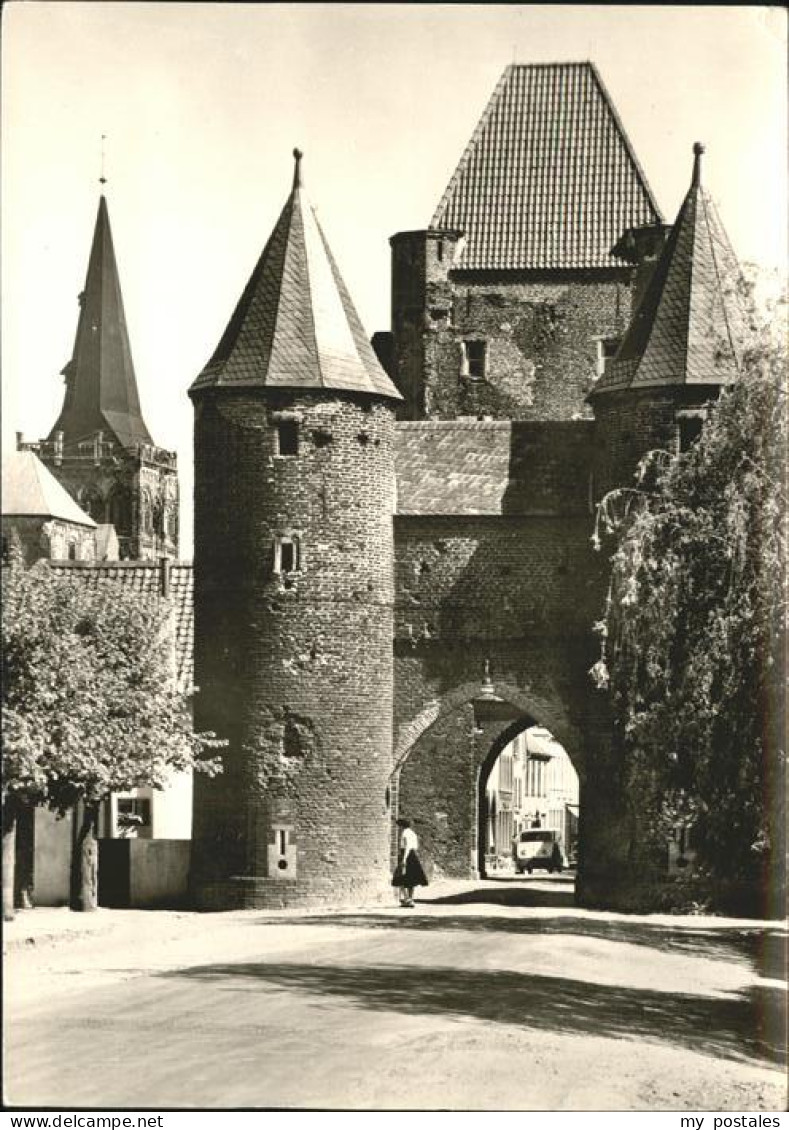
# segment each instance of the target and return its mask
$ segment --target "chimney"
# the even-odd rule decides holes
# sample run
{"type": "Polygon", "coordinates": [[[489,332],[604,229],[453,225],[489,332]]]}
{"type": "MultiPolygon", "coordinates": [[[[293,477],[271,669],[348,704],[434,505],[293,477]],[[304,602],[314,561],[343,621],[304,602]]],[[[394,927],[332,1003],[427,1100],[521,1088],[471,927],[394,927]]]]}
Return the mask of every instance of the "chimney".
{"type": "Polygon", "coordinates": [[[161,596],[165,598],[169,598],[171,590],[171,577],[170,558],[163,556],[159,558],[160,568],[160,586],[161,596]]]}
{"type": "Polygon", "coordinates": [[[62,463],[63,453],[63,445],[64,435],[63,431],[56,431],[54,438],[54,461],[56,465],[60,465],[62,463]]]}

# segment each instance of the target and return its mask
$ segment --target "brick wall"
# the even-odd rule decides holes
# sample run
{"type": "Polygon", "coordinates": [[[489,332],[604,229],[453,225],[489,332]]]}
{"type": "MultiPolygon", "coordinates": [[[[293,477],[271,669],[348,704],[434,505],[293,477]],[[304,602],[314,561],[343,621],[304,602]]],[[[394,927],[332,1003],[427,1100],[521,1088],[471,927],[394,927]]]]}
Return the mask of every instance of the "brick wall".
{"type": "Polygon", "coordinates": [[[356,902],[387,890],[389,817],[386,792],[391,770],[392,700],[392,513],[394,504],[393,411],[385,402],[360,396],[250,394],[225,390],[196,397],[195,578],[195,651],[198,727],[211,728],[230,740],[224,774],[213,781],[196,780],[194,884],[199,905],[271,905],[356,902]],[[270,872],[269,847],[275,826],[290,827],[296,878],[278,879],[270,872]],[[274,573],[274,538],[279,535],[299,536],[302,569],[285,580],[274,573]],[[294,418],[300,427],[298,456],[276,455],[277,422],[294,418]]]}
{"type": "Polygon", "coordinates": [[[679,437],[676,412],[701,409],[719,395],[719,386],[662,387],[599,393],[592,398],[596,423],[595,495],[598,499],[609,490],[619,485],[632,485],[639,462],[645,453],[658,448],[674,453],[678,448],[679,437]]]}
{"type": "Polygon", "coordinates": [[[587,672],[597,657],[597,645],[590,626],[601,616],[605,589],[605,562],[590,549],[591,515],[486,517],[399,516],[396,520],[395,717],[397,772],[396,790],[398,809],[414,819],[423,842],[426,863],[445,875],[474,875],[479,807],[480,769],[501,729],[516,723],[546,725],[565,746],[582,778],[595,775],[588,736],[602,705],[587,672]],[[476,733],[473,699],[478,696],[486,658],[495,690],[506,701],[496,725],[483,723],[483,734],[476,733]]]}
{"type": "Polygon", "coordinates": [[[406,401],[401,413],[406,418],[490,415],[497,418],[528,419],[566,419],[591,413],[584,399],[597,376],[598,338],[621,336],[631,316],[631,267],[604,271],[483,273],[453,269],[454,233],[410,232],[392,238],[392,328],[394,336],[394,377],[406,401]],[[463,376],[462,342],[475,339],[487,343],[486,377],[480,381],[463,376]]]}

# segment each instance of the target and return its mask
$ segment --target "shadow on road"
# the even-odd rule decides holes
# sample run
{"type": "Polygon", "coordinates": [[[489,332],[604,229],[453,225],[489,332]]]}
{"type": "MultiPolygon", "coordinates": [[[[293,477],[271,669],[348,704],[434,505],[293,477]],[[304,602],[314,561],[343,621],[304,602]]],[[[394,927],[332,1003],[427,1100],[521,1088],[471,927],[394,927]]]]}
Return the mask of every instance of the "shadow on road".
{"type": "Polygon", "coordinates": [[[488,880],[485,885],[451,895],[439,897],[430,897],[420,900],[435,906],[450,905],[487,904],[514,907],[532,907],[571,908],[575,905],[574,896],[574,877],[569,876],[562,878],[552,878],[549,885],[541,886],[537,885],[523,886],[507,880],[488,880]]]}
{"type": "MultiPolygon", "coordinates": [[[[341,912],[300,918],[299,925],[364,927],[368,929],[434,931],[493,932],[523,935],[549,935],[586,937],[623,944],[651,947],[665,953],[676,953],[713,960],[742,962],[762,977],[785,980],[787,973],[787,936],[785,930],[760,927],[723,926],[707,927],[590,917],[581,913],[556,916],[529,917],[475,914],[459,915],[430,913],[431,906],[491,905],[518,908],[546,906],[545,896],[554,893],[557,908],[573,907],[572,896],[559,892],[485,886],[454,895],[428,900],[419,900],[416,909],[401,914],[341,912]]],[[[262,925],[274,925],[278,920],[264,917],[257,921],[262,925]]]]}
{"type": "Polygon", "coordinates": [[[717,1057],[741,1061],[784,1062],[781,1021],[783,996],[776,988],[753,988],[737,996],[712,998],[585,982],[557,977],[512,972],[412,966],[346,966],[279,962],[200,965],[162,974],[164,978],[183,978],[221,984],[247,992],[254,987],[341,998],[359,1007],[417,1014],[447,1014],[547,1031],[664,1042],[717,1057]]]}

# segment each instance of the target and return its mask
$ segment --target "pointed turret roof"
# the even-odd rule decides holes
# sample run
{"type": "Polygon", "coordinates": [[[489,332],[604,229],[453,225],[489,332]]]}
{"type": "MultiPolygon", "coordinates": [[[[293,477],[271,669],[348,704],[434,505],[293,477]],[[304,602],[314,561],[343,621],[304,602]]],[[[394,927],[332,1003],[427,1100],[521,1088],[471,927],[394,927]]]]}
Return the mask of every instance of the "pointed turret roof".
{"type": "Polygon", "coordinates": [[[733,381],[739,368],[745,324],[744,311],[737,291],[741,272],[712,200],[701,182],[701,157],[705,148],[696,142],[691,185],[637,311],[617,353],[590,395],[619,389],[663,385],[719,385],[733,381]]]}
{"type": "Polygon", "coordinates": [[[625,229],[659,223],[662,217],[626,134],[595,66],[589,62],[507,66],[431,220],[431,227],[463,231],[468,241],[456,266],[462,269],[582,269],[621,266],[610,251],[625,229]]]}
{"type": "Polygon", "coordinates": [[[402,399],[377,360],[303,188],[300,151],[294,149],[295,167],[292,191],[211,360],[193,384],[193,390],[209,387],[319,388],[371,393],[395,399],[402,399]]]}
{"type": "Polygon", "coordinates": [[[63,370],[67,386],[63,407],[49,438],[61,430],[68,445],[102,431],[112,434],[123,447],[129,448],[138,443],[152,444],[152,440],[142,417],[135,373],[130,348],[106,199],[103,194],[100,199],[84,291],[80,298],[81,307],[72,358],[63,370]]]}
{"type": "Polygon", "coordinates": [[[10,517],[36,517],[46,519],[56,519],[94,529],[96,524],[90,516],[84,512],[32,451],[5,451],[2,461],[2,515],[10,517]]]}

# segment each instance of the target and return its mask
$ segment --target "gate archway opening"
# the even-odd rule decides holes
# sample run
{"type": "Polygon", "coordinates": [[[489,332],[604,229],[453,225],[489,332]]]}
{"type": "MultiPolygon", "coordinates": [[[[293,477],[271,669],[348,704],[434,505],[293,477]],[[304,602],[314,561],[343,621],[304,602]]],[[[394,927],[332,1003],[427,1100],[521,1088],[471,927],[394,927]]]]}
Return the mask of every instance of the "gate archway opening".
{"type": "Polygon", "coordinates": [[[549,874],[573,868],[576,860],[579,824],[579,781],[578,774],[567,752],[550,731],[528,718],[521,718],[496,737],[480,766],[477,785],[477,865],[480,878],[503,878],[543,871],[549,874]]]}
{"type": "Polygon", "coordinates": [[[480,814],[484,811],[484,787],[499,753],[519,733],[533,727],[550,727],[550,734],[562,739],[566,750],[581,751],[580,736],[570,723],[559,695],[542,698],[506,679],[496,682],[495,691],[487,674],[483,683],[464,683],[424,706],[416,715],[400,724],[395,747],[395,762],[387,804],[392,822],[392,863],[396,858],[397,833],[394,823],[398,815],[410,818],[419,837],[421,858],[430,877],[477,880],[486,872],[480,814]]]}

